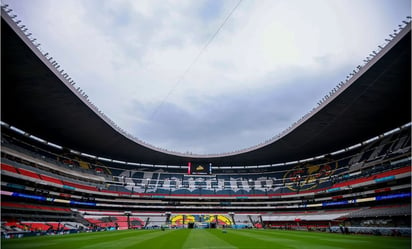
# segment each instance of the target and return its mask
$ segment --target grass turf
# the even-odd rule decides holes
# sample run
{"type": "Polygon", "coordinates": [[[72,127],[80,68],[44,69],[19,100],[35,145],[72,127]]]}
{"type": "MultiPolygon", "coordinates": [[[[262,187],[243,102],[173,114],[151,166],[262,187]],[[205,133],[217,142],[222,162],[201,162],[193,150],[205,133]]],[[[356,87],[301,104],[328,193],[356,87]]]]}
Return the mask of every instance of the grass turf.
{"type": "Polygon", "coordinates": [[[348,235],[312,232],[268,230],[227,230],[226,234],[219,229],[198,230],[196,229],[183,229],[181,230],[132,230],[89,233],[35,237],[30,237],[18,239],[14,239],[2,240],[1,244],[3,249],[50,249],[54,248],[65,249],[161,249],[251,249],[295,249],[299,248],[310,249],[364,249],[368,248],[381,249],[400,249],[411,248],[411,238],[387,237],[370,236],[360,235],[348,235]]]}

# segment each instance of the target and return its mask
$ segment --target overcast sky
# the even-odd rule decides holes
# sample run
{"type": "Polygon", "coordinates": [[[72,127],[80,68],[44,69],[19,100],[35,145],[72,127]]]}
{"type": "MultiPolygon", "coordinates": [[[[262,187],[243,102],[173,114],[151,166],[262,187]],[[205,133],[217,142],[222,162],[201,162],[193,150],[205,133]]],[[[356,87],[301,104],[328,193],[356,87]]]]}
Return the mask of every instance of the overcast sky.
{"type": "Polygon", "coordinates": [[[41,45],[42,50],[49,53],[86,93],[94,104],[116,123],[130,134],[157,147],[180,152],[189,152],[202,154],[228,152],[253,146],[278,134],[317,105],[318,101],[341,81],[374,50],[411,14],[411,0],[242,0],[194,0],[187,1],[149,0],[2,0],[3,4],[9,4],[14,11],[41,45]]]}

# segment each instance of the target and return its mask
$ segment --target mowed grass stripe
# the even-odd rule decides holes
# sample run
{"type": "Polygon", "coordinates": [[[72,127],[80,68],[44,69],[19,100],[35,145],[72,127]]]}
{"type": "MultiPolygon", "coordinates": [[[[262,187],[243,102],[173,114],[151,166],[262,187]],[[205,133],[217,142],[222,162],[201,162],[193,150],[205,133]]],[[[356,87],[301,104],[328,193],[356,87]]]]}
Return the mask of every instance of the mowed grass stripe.
{"type": "Polygon", "coordinates": [[[110,231],[106,232],[86,233],[63,235],[52,235],[36,237],[27,237],[19,239],[14,239],[2,240],[2,248],[18,249],[31,248],[69,248],[69,245],[74,246],[72,245],[81,246],[82,244],[89,245],[101,241],[103,237],[107,240],[113,237],[118,238],[119,236],[123,236],[128,237],[133,231],[110,231]]]}
{"type": "Polygon", "coordinates": [[[216,236],[214,233],[210,232],[212,230],[200,230],[192,229],[186,239],[186,241],[181,249],[237,249],[239,248],[229,243],[223,239],[216,236]]]}
{"type": "MultiPolygon", "coordinates": [[[[334,240],[330,241],[325,241],[321,240],[321,237],[317,236],[310,236],[309,238],[305,236],[301,237],[296,236],[296,235],[288,237],[289,236],[279,236],[275,233],[266,234],[268,233],[262,233],[251,231],[239,231],[240,235],[247,237],[247,239],[251,239],[251,238],[270,242],[272,244],[276,243],[280,243],[289,247],[287,248],[305,248],[328,249],[337,249],[348,248],[348,247],[344,246],[337,241],[334,240]]],[[[349,247],[349,248],[353,248],[354,247],[349,247]]]]}
{"type": "Polygon", "coordinates": [[[411,242],[410,238],[401,238],[383,237],[359,235],[347,235],[326,233],[316,232],[294,231],[252,230],[241,230],[236,232],[240,235],[247,237],[248,240],[253,239],[268,241],[273,241],[273,243],[281,242],[285,245],[292,248],[308,248],[319,249],[328,248],[332,249],[343,248],[363,249],[367,248],[382,249],[402,249],[411,248],[411,242]]]}
{"type": "Polygon", "coordinates": [[[157,230],[156,232],[150,233],[135,233],[128,236],[117,237],[113,237],[109,240],[105,240],[102,238],[101,242],[85,245],[87,246],[77,247],[77,249],[92,249],[96,248],[103,249],[117,249],[140,248],[153,248],[146,245],[156,244],[165,239],[161,237],[165,237],[169,234],[175,232],[170,230],[168,231],[161,231],[157,230]],[[147,242],[151,240],[153,242],[147,242]]]}
{"type": "MultiPolygon", "coordinates": [[[[260,232],[263,230],[258,231],[248,230],[237,230],[236,233],[239,236],[243,236],[242,240],[246,240],[251,241],[256,240],[268,242],[271,244],[280,244],[288,246],[291,246],[297,242],[298,241],[292,238],[276,236],[275,237],[273,233],[264,233],[260,232]]],[[[259,242],[253,242],[256,243],[261,243],[259,242]]],[[[295,247],[290,247],[293,248],[295,247]]]]}
{"type": "MultiPolygon", "coordinates": [[[[347,248],[372,248],[371,245],[373,245],[373,248],[411,248],[411,238],[401,237],[388,237],[384,236],[362,235],[355,235],[353,234],[347,235],[339,233],[310,232],[303,231],[273,231],[277,233],[277,236],[283,236],[294,237],[295,239],[302,240],[302,239],[311,241],[314,240],[318,240],[335,242],[339,244],[343,244],[347,248]]],[[[270,230],[265,230],[265,232],[273,232],[270,230]]]]}
{"type": "Polygon", "coordinates": [[[268,238],[264,240],[260,239],[255,236],[250,236],[247,234],[242,233],[242,230],[227,230],[227,233],[221,233],[223,232],[218,230],[214,230],[210,232],[216,235],[216,236],[237,247],[240,249],[271,249],[275,248],[284,249],[293,249],[296,247],[292,247],[285,243],[290,241],[285,241],[284,239],[278,240],[274,238],[269,240],[268,238]]]}
{"type": "MultiPolygon", "coordinates": [[[[179,230],[159,231],[159,237],[154,237],[143,241],[139,241],[139,242],[124,248],[125,249],[163,249],[161,248],[170,249],[181,249],[187,237],[191,230],[181,229],[183,230],[179,230]]],[[[114,247],[113,247],[115,249],[119,249],[114,247]]],[[[141,237],[137,238],[138,239],[141,237]]]]}
{"type": "Polygon", "coordinates": [[[19,249],[53,249],[57,248],[62,249],[74,249],[72,248],[80,249],[107,248],[123,249],[143,242],[146,240],[154,239],[172,232],[173,231],[147,230],[128,230],[126,231],[114,231],[90,233],[63,235],[54,235],[38,237],[29,237],[20,239],[2,240],[2,248],[19,249]]]}
{"type": "Polygon", "coordinates": [[[219,229],[195,230],[184,229],[182,230],[168,230],[164,231],[156,230],[140,230],[118,231],[103,232],[48,236],[36,237],[31,237],[19,239],[2,240],[2,248],[9,249],[49,249],[53,248],[66,249],[102,249],[106,248],[121,249],[208,249],[292,249],[302,248],[305,249],[364,249],[368,248],[381,249],[404,249],[411,248],[411,238],[406,238],[352,235],[347,235],[315,232],[293,231],[265,230],[227,230],[226,234],[219,229]]]}

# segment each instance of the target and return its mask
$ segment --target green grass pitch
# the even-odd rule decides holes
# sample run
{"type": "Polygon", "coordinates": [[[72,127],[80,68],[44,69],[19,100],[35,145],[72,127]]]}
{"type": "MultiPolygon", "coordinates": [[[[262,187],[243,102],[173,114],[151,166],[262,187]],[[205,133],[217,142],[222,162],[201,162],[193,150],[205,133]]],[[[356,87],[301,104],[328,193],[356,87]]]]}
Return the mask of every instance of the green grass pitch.
{"type": "Polygon", "coordinates": [[[2,240],[2,248],[5,249],[58,249],[164,249],[259,249],[295,249],[299,248],[306,249],[366,249],[370,248],[377,249],[398,249],[411,248],[411,238],[386,237],[359,235],[346,235],[314,232],[294,231],[262,230],[226,230],[227,232],[217,229],[183,229],[181,230],[135,230],[113,231],[36,237],[2,240]]]}

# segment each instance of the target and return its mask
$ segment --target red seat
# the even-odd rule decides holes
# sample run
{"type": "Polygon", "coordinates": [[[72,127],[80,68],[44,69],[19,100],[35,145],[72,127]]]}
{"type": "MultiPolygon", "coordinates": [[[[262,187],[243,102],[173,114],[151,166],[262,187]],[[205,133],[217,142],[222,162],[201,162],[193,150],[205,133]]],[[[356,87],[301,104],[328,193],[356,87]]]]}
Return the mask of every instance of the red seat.
{"type": "Polygon", "coordinates": [[[8,172],[18,173],[16,168],[12,166],[5,164],[1,164],[1,170],[10,171],[8,172]]]}
{"type": "Polygon", "coordinates": [[[28,170],[22,169],[18,169],[18,171],[20,174],[34,178],[40,179],[40,176],[36,173],[28,170]]]}

